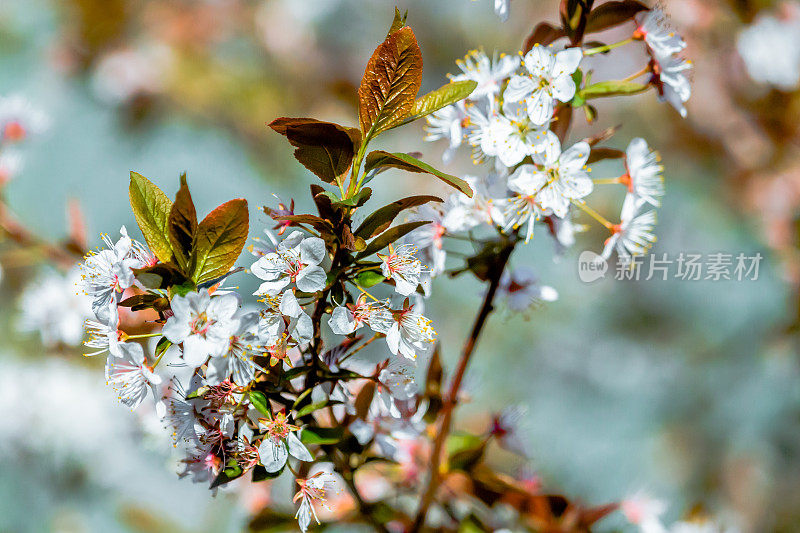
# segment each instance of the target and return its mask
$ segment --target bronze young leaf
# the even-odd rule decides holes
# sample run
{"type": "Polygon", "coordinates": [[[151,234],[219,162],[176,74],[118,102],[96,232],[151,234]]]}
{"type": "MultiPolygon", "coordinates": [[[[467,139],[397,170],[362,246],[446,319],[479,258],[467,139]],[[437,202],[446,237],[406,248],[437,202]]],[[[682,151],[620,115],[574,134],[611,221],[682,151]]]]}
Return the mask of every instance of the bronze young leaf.
{"type": "Polygon", "coordinates": [[[413,109],[416,96],[421,86],[422,68],[422,59],[421,52],[412,29],[408,27],[403,27],[390,35],[377,47],[368,63],[358,91],[359,103],[359,122],[365,140],[401,122],[413,109]]]}
{"type": "Polygon", "coordinates": [[[226,274],[234,264],[241,252],[247,239],[249,227],[249,219],[247,201],[243,199],[234,199],[216,208],[198,225],[192,249],[192,278],[195,283],[200,283],[226,274]]]}

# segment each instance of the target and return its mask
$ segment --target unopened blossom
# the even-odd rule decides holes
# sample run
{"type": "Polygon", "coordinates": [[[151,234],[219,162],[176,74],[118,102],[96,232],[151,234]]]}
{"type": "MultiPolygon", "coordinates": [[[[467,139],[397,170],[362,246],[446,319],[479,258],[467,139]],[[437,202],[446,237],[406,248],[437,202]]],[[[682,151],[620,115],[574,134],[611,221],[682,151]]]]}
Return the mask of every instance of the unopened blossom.
{"type": "Polygon", "coordinates": [[[0,141],[9,142],[21,142],[31,135],[42,133],[49,125],[49,119],[47,115],[33,105],[24,97],[20,95],[13,95],[4,97],[0,96],[0,141]]]}
{"type": "Polygon", "coordinates": [[[410,304],[406,298],[401,309],[392,309],[392,324],[386,335],[386,339],[390,350],[393,354],[402,356],[411,359],[416,359],[419,354],[427,355],[432,349],[436,334],[432,326],[431,320],[414,311],[416,304],[410,304]]]}
{"type": "Polygon", "coordinates": [[[470,94],[470,98],[474,100],[485,96],[491,99],[498,95],[503,82],[518,69],[520,62],[518,57],[506,54],[499,54],[490,59],[483,50],[471,50],[463,59],[455,61],[463,73],[450,76],[451,81],[473,80],[478,84],[475,90],[470,94]]]}
{"type": "Polygon", "coordinates": [[[154,265],[153,255],[140,243],[130,238],[124,225],[120,230],[120,237],[115,244],[108,235],[103,235],[103,241],[107,248],[94,252],[89,252],[81,266],[82,272],[82,283],[85,293],[93,299],[92,308],[98,320],[108,324],[116,315],[116,308],[125,289],[132,287],[135,281],[133,269],[154,265]]]}
{"type": "Polygon", "coordinates": [[[325,505],[326,497],[326,486],[330,483],[325,477],[330,475],[324,472],[319,472],[306,479],[297,478],[296,481],[300,489],[294,496],[293,502],[301,502],[295,517],[302,532],[306,533],[311,524],[312,516],[318,525],[320,522],[317,516],[314,506],[316,504],[325,505]]]}
{"type": "Polygon", "coordinates": [[[387,333],[390,327],[392,316],[385,302],[378,302],[369,300],[366,294],[361,294],[355,303],[335,307],[332,312],[328,323],[334,333],[338,335],[348,335],[365,325],[379,333],[387,333]]]}
{"type": "Polygon", "coordinates": [[[681,52],[686,46],[685,42],[669,25],[666,17],[662,10],[655,8],[650,10],[639,12],[635,17],[637,27],[634,33],[634,39],[644,40],[651,52],[656,55],[664,57],[681,52]]]}
{"type": "Polygon", "coordinates": [[[92,316],[92,300],[81,291],[78,285],[81,280],[81,270],[76,267],[65,274],[50,272],[34,279],[25,289],[20,299],[21,314],[18,325],[21,331],[38,333],[44,345],[51,347],[61,343],[72,346],[78,346],[84,338],[84,322],[92,316]]]}
{"type": "Polygon", "coordinates": [[[265,255],[257,260],[251,267],[252,273],[264,281],[256,292],[255,295],[275,295],[282,291],[289,283],[294,283],[299,290],[311,293],[325,289],[326,273],[319,265],[326,257],[325,242],[317,237],[306,237],[299,231],[294,231],[279,244],[276,251],[265,255]]]}
{"type": "Polygon", "coordinates": [[[593,183],[588,174],[589,169],[585,166],[590,153],[590,146],[585,142],[579,142],[563,152],[557,138],[543,153],[534,155],[534,162],[539,166],[529,165],[521,165],[509,179],[509,188],[522,197],[535,199],[536,204],[543,209],[552,209],[556,216],[564,217],[567,213],[571,201],[586,197],[593,189],[593,183]]]}
{"type": "Polygon", "coordinates": [[[191,292],[184,296],[175,295],[170,304],[173,315],[167,319],[162,331],[163,335],[174,344],[183,343],[183,357],[187,364],[197,367],[203,364],[209,356],[220,356],[227,351],[232,330],[237,326],[234,317],[239,305],[238,298],[232,294],[217,296],[211,296],[206,289],[198,292],[191,292]]]}
{"type": "Polygon", "coordinates": [[[627,171],[620,181],[628,187],[628,191],[640,199],[656,207],[660,206],[660,198],[664,193],[664,181],[662,173],[664,169],[661,164],[659,154],[650,148],[645,140],[641,138],[636,138],[631,141],[626,150],[625,164],[627,171]]]}
{"type": "Polygon", "coordinates": [[[258,349],[261,344],[261,340],[258,336],[259,326],[259,312],[253,312],[245,313],[239,309],[233,317],[227,348],[222,354],[212,358],[209,362],[206,374],[206,383],[216,385],[232,376],[234,384],[244,386],[254,379],[255,370],[260,368],[252,359],[259,353],[258,349]]]}
{"type": "Polygon", "coordinates": [[[684,118],[688,115],[684,104],[688,101],[691,95],[691,84],[685,73],[692,68],[692,62],[677,56],[655,56],[651,62],[652,77],[651,82],[655,87],[658,93],[659,100],[667,102],[684,118]]]}
{"type": "Polygon", "coordinates": [[[552,48],[536,44],[524,57],[522,65],[527,72],[523,75],[512,76],[504,93],[505,100],[512,102],[525,101],[529,117],[534,124],[542,125],[548,122],[553,116],[556,101],[569,102],[575,94],[576,88],[572,75],[577,69],[583,56],[581,49],[576,47],[553,53],[552,48]]]}
{"type": "Polygon", "coordinates": [[[126,342],[118,345],[118,355],[109,354],[106,366],[106,379],[108,384],[117,391],[118,397],[121,402],[132,409],[137,408],[146,397],[148,392],[152,392],[154,399],[157,398],[157,387],[163,379],[152,370],[146,363],[142,346],[138,343],[126,342]]]}
{"type": "Polygon", "coordinates": [[[619,258],[628,258],[632,256],[645,255],[656,241],[656,237],[653,232],[657,219],[655,210],[650,210],[644,213],[638,214],[644,202],[629,193],[624,200],[621,212],[621,222],[609,229],[613,233],[605,242],[604,250],[600,255],[607,260],[615,249],[619,258]]]}
{"type": "Polygon", "coordinates": [[[11,181],[21,170],[23,163],[22,157],[20,153],[12,150],[4,150],[0,155],[0,187],[2,187],[11,181]]]}
{"type": "Polygon", "coordinates": [[[416,256],[417,249],[413,245],[407,244],[396,247],[390,244],[388,248],[388,254],[377,254],[381,262],[381,271],[386,278],[392,279],[395,283],[395,290],[399,295],[407,296],[415,292],[420,283],[420,279],[423,272],[423,267],[420,261],[416,256]]]}
{"type": "Polygon", "coordinates": [[[749,75],[754,81],[774,86],[785,91],[792,91],[800,85],[800,19],[794,17],[783,20],[768,15],[758,17],[754,23],[742,31],[737,40],[737,50],[743,61],[749,75]]]}
{"type": "Polygon", "coordinates": [[[465,128],[468,122],[468,116],[465,109],[463,100],[455,104],[452,104],[436,111],[426,117],[427,123],[425,130],[427,134],[425,138],[426,141],[434,141],[442,139],[447,140],[449,145],[443,154],[443,160],[445,164],[450,162],[457,148],[461,145],[464,138],[465,128]]]}
{"type": "Polygon", "coordinates": [[[523,266],[512,270],[505,270],[500,280],[499,291],[500,295],[505,298],[506,304],[510,310],[519,312],[524,311],[542,302],[551,302],[558,299],[558,292],[550,286],[540,284],[538,277],[532,269],[523,266]]]}
{"type": "Polygon", "coordinates": [[[644,493],[640,492],[630,497],[625,499],[620,502],[620,509],[627,520],[632,524],[638,527],[642,533],[666,533],[667,529],[661,524],[661,516],[667,511],[667,506],[665,502],[651,497],[644,493]]]}
{"type": "Polygon", "coordinates": [[[267,471],[271,473],[277,472],[283,468],[289,455],[299,460],[308,462],[314,459],[297,436],[297,432],[300,428],[288,422],[284,413],[279,411],[271,420],[263,419],[259,420],[259,428],[266,432],[259,449],[260,461],[267,471]]]}

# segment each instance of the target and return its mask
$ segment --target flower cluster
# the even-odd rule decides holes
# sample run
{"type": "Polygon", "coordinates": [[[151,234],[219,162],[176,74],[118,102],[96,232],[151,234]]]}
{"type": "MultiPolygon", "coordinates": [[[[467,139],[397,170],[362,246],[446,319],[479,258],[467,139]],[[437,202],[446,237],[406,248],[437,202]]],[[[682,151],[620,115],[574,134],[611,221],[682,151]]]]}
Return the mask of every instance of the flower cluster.
{"type": "MultiPolygon", "coordinates": [[[[556,289],[540,284],[530,267],[506,268],[516,247],[531,239],[536,225],[544,225],[562,250],[572,244],[580,227],[571,221],[579,209],[602,223],[611,232],[603,253],[626,257],[646,253],[653,241],[654,212],[640,212],[645,205],[658,206],[664,189],[659,158],[642,139],[634,139],[625,151],[596,146],[611,136],[609,132],[565,146],[572,108],[585,108],[587,117],[597,117],[587,99],[615,94],[604,81],[590,85],[580,69],[585,58],[612,46],[584,50],[578,39],[562,49],[538,43],[524,54],[492,58],[475,51],[459,64],[463,72],[442,88],[420,97],[422,55],[413,32],[398,11],[389,32],[369,60],[358,93],[358,129],[311,118],[277,118],[268,126],[290,142],[296,159],[324,183],[310,186],[316,214],[296,210],[294,201],[264,210],[280,232],[250,246],[253,259],[236,268],[249,236],[249,205],[242,198],[223,203],[200,221],[184,175],[173,201],[147,177],[131,172],[130,203],[146,245],[136,241],[122,227],[118,241],[105,237],[105,248],[87,255],[82,266],[82,284],[96,318],[88,322],[90,355],[106,354],[106,377],[122,402],[133,410],[145,404],[160,416],[183,457],[181,474],[216,489],[247,474],[256,482],[291,474],[298,488],[294,518],[305,532],[322,511],[355,521],[365,521],[380,530],[421,530],[433,505],[452,521],[467,520],[460,508],[439,495],[441,460],[447,453],[448,467],[475,477],[474,493],[459,488],[458,503],[481,497],[488,503],[514,493],[515,517],[494,520],[503,527],[526,522],[531,509],[550,514],[536,519],[546,528],[555,528],[557,506],[587,528],[610,511],[548,501],[523,482],[495,472],[483,462],[491,439],[519,454],[526,453],[513,431],[522,411],[500,415],[483,435],[450,435],[451,419],[467,364],[497,296],[515,313],[557,298],[556,289]],[[478,319],[447,389],[434,326],[424,309],[434,278],[446,272],[452,275],[469,272],[488,285],[478,319]],[[447,138],[452,148],[469,142],[476,161],[490,163],[487,175],[458,177],[436,169],[406,152],[368,151],[368,144],[382,132],[430,115],[429,138],[447,138]],[[384,170],[405,170],[434,177],[457,191],[445,200],[433,195],[409,196],[362,214],[384,170]],[[585,199],[600,181],[624,186],[628,190],[619,224],[611,223],[587,205],[585,199]],[[367,503],[355,476],[383,475],[399,497],[395,504],[367,503]],[[601,159],[622,159],[625,171],[620,177],[592,180],[588,164],[601,159]],[[328,487],[335,482],[346,484],[355,513],[328,509],[328,487]],[[246,268],[258,285],[252,303],[225,283],[246,268]],[[449,260],[447,246],[460,238],[474,245],[463,266],[449,260]],[[121,325],[121,311],[141,317],[137,332],[121,325]],[[415,381],[421,366],[427,369],[424,385],[415,381]],[[417,507],[405,504],[417,494],[423,494],[417,507]]],[[[288,517],[268,508],[255,519],[281,526],[288,517]]],[[[629,85],[627,93],[641,92],[651,85],[629,85]]]]}

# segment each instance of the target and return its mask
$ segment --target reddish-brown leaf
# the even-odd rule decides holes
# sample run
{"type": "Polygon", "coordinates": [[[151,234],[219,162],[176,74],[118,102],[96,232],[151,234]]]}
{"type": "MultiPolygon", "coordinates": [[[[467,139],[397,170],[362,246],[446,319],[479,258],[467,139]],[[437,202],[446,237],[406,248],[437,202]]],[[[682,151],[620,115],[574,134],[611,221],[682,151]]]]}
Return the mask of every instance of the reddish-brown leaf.
{"type": "Polygon", "coordinates": [[[632,19],[638,13],[649,9],[647,6],[636,0],[615,0],[604,3],[598,6],[591,11],[587,20],[585,32],[588,33],[599,32],[624,23],[632,19]]]}
{"type": "Polygon", "coordinates": [[[371,136],[390,128],[411,113],[421,85],[422,69],[422,59],[421,52],[412,29],[408,27],[403,27],[390,35],[375,50],[367,65],[358,91],[359,101],[359,118],[361,130],[365,137],[369,134],[371,136]]]}
{"type": "Polygon", "coordinates": [[[546,22],[542,22],[537,25],[526,39],[523,48],[523,52],[526,53],[530,51],[536,43],[544,46],[549,45],[559,38],[564,37],[565,33],[562,28],[558,28],[546,22]]]}

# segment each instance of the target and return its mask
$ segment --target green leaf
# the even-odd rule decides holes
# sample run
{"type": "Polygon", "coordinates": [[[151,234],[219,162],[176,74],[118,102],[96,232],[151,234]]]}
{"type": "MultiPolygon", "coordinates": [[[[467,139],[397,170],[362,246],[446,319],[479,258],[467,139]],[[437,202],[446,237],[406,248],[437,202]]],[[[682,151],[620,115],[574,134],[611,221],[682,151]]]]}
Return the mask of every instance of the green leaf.
{"type": "Polygon", "coordinates": [[[132,209],[137,222],[149,247],[159,260],[166,263],[172,259],[172,249],[167,234],[167,223],[172,204],[166,194],[149,180],[136,172],[131,171],[130,176],[129,196],[132,209]]]}
{"type": "Polygon", "coordinates": [[[286,136],[290,143],[296,148],[294,155],[297,160],[326,183],[333,183],[348,171],[352,163],[357,147],[360,142],[360,132],[351,128],[347,128],[334,123],[324,122],[311,118],[293,118],[281,117],[268,124],[270,128],[282,135],[286,136]]]}
{"type": "Polygon", "coordinates": [[[386,279],[382,272],[378,270],[370,270],[361,272],[356,276],[356,280],[359,285],[364,288],[369,288],[378,284],[382,282],[386,279]]]}
{"type": "Polygon", "coordinates": [[[641,93],[648,89],[649,85],[634,82],[624,81],[617,81],[614,80],[595,83],[585,88],[580,91],[580,97],[586,100],[594,98],[624,95],[631,95],[641,93]]]}
{"type": "Polygon", "coordinates": [[[255,391],[251,390],[249,393],[249,398],[251,403],[259,412],[268,417],[271,417],[271,415],[269,403],[266,397],[263,393],[259,391],[255,391]]]}
{"type": "Polygon", "coordinates": [[[241,253],[248,236],[249,220],[247,201],[243,199],[234,199],[218,207],[209,214],[198,226],[193,246],[192,267],[192,279],[198,283],[221,276],[227,273],[235,263],[241,253]]]}
{"type": "Polygon", "coordinates": [[[421,85],[422,69],[422,56],[413,31],[410,27],[403,27],[390,35],[376,49],[368,62],[358,91],[359,103],[359,122],[365,142],[375,135],[396,125],[409,115],[414,106],[414,102],[421,85]]]}
{"type": "Polygon", "coordinates": [[[485,439],[475,435],[466,433],[454,433],[447,439],[446,448],[449,459],[448,464],[451,469],[467,470],[481,459],[486,446],[485,439]]]}
{"type": "Polygon", "coordinates": [[[408,154],[400,153],[391,153],[383,151],[373,151],[367,156],[365,164],[365,172],[380,167],[388,167],[397,168],[411,172],[431,174],[470,197],[473,197],[473,192],[469,185],[463,180],[455,176],[444,173],[408,154]]]}
{"type": "Polygon", "coordinates": [[[359,207],[365,204],[369,199],[371,197],[372,191],[369,187],[363,187],[358,193],[351,197],[344,199],[337,199],[331,203],[335,206],[359,207]]]}
{"type": "Polygon", "coordinates": [[[287,370],[283,373],[283,378],[288,381],[307,373],[312,369],[306,366],[300,367],[294,367],[287,370]]]}
{"type": "Polygon", "coordinates": [[[386,229],[396,217],[401,212],[406,209],[416,207],[431,202],[440,202],[444,201],[440,197],[426,195],[408,197],[398,200],[380,208],[368,216],[361,224],[355,232],[355,235],[368,239],[380,233],[386,229]]]}
{"type": "Polygon", "coordinates": [[[330,428],[313,428],[307,427],[302,430],[301,437],[301,441],[306,444],[318,445],[335,444],[342,440],[344,432],[344,428],[340,427],[330,428]]]}
{"type": "Polygon", "coordinates": [[[415,221],[397,225],[387,230],[371,241],[365,250],[359,253],[356,257],[361,258],[368,256],[382,249],[395,242],[413,230],[430,223],[430,221],[415,221]]]}
{"type": "Polygon", "coordinates": [[[330,406],[341,404],[343,402],[336,400],[325,400],[306,405],[296,412],[295,419],[298,419],[308,415],[320,409],[330,406]]]}
{"type": "Polygon", "coordinates": [[[161,337],[158,342],[154,351],[154,354],[157,359],[163,356],[169,348],[174,344],[165,337],[161,337]]]}
{"type": "Polygon", "coordinates": [[[196,210],[186,181],[186,176],[184,172],[180,178],[180,187],[169,213],[167,227],[169,240],[174,256],[175,262],[185,274],[188,270],[194,236],[198,225],[196,210]]]}
{"type": "Polygon", "coordinates": [[[234,458],[228,461],[226,466],[211,483],[210,488],[212,489],[227,483],[242,476],[244,472],[234,458]]]}
{"type": "Polygon", "coordinates": [[[614,0],[602,4],[593,9],[590,13],[587,20],[585,32],[588,33],[599,32],[624,23],[634,18],[637,13],[648,10],[647,6],[635,0],[614,0]]]}
{"type": "Polygon", "coordinates": [[[470,80],[464,80],[449,83],[416,99],[410,115],[401,122],[395,125],[394,127],[407,124],[466,98],[472,93],[477,86],[477,82],[470,80]]]}

